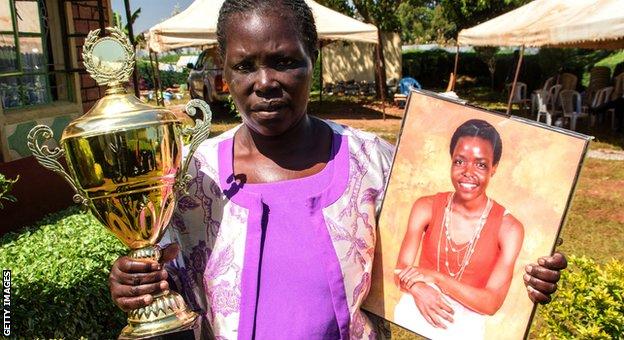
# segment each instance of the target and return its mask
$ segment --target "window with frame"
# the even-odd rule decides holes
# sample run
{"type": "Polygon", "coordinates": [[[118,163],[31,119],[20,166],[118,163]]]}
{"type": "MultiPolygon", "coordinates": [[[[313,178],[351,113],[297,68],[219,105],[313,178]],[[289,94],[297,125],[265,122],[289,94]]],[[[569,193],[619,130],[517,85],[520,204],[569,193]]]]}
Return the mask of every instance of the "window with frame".
{"type": "Polygon", "coordinates": [[[0,0],[0,103],[5,110],[45,104],[62,99],[68,99],[67,82],[67,75],[56,70],[52,51],[48,15],[45,0],[0,0]]]}

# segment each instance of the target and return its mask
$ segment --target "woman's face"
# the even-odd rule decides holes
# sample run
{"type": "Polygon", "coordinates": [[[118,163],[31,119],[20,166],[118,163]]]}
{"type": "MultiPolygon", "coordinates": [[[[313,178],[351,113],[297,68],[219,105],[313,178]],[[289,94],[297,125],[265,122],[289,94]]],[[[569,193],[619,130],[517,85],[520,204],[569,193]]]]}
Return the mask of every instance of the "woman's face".
{"type": "Polygon", "coordinates": [[[460,137],[452,154],[451,179],[456,192],[455,196],[465,201],[469,201],[486,195],[486,190],[490,179],[496,171],[497,165],[493,165],[494,155],[493,148],[490,142],[485,139],[478,137],[460,137]]]}
{"type": "Polygon", "coordinates": [[[232,15],[228,20],[226,27],[226,42],[224,66],[224,74],[232,96],[246,126],[263,135],[270,136],[280,135],[299,122],[306,112],[313,70],[313,59],[308,53],[303,43],[298,37],[295,26],[291,24],[291,20],[272,11],[268,12],[254,11],[232,15]]]}

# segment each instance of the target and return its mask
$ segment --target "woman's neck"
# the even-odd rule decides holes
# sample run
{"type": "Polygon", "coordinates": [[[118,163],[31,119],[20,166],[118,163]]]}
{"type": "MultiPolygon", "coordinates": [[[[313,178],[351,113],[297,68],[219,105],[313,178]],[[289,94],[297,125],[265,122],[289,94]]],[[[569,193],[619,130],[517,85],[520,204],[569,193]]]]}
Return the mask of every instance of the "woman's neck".
{"type": "Polygon", "coordinates": [[[244,125],[241,128],[235,137],[236,144],[235,151],[241,156],[247,156],[252,158],[261,157],[265,157],[271,160],[285,169],[298,170],[302,170],[314,164],[321,163],[326,163],[330,154],[331,142],[331,138],[327,138],[330,132],[329,127],[317,119],[311,118],[306,113],[296,124],[283,134],[275,136],[268,136],[262,135],[244,125]]]}
{"type": "Polygon", "coordinates": [[[459,210],[459,212],[463,213],[468,216],[479,215],[483,212],[487,204],[488,198],[485,194],[483,194],[471,200],[463,200],[456,195],[453,197],[454,210],[459,210]]]}

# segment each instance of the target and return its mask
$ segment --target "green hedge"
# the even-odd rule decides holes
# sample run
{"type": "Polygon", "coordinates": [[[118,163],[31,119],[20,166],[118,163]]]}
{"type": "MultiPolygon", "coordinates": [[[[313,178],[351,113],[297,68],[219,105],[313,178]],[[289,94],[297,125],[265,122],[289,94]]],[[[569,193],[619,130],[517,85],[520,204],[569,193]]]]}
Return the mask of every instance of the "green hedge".
{"type": "MultiPolygon", "coordinates": [[[[540,87],[547,78],[554,75],[559,71],[570,72],[579,76],[579,86],[584,76],[588,82],[587,73],[593,65],[613,53],[608,51],[592,51],[577,49],[556,49],[542,48],[536,55],[525,55],[519,79],[527,84],[530,90],[540,87]]],[[[437,49],[426,51],[406,51],[402,53],[403,71],[403,76],[410,76],[416,79],[426,88],[445,88],[448,83],[449,75],[453,70],[455,54],[437,49]]],[[[459,75],[476,78],[478,86],[490,86],[490,74],[486,64],[481,60],[476,53],[460,53],[458,68],[459,75]]],[[[499,52],[496,56],[496,67],[494,83],[494,87],[499,90],[503,89],[506,82],[513,80],[513,54],[499,52]]]]}
{"type": "Polygon", "coordinates": [[[89,214],[79,213],[77,209],[73,208],[45,218],[39,225],[22,230],[19,234],[8,234],[0,238],[0,268],[12,270],[12,292],[11,311],[12,331],[15,336],[28,339],[39,338],[57,338],[76,339],[81,337],[96,338],[116,338],[125,323],[125,315],[112,302],[107,284],[108,274],[113,261],[129,251],[116,238],[109,233],[89,214]]]}
{"type": "MultiPolygon", "coordinates": [[[[12,296],[12,333],[21,338],[116,338],[125,323],[125,315],[112,304],[107,285],[107,277],[113,260],[129,251],[110,234],[89,214],[83,214],[73,208],[46,218],[37,226],[25,229],[19,234],[9,234],[0,238],[0,268],[12,270],[13,283],[12,296]]],[[[587,339],[620,339],[624,333],[624,264],[615,260],[601,267],[589,258],[569,256],[570,265],[568,270],[564,271],[559,290],[551,303],[543,307],[543,326],[539,332],[539,338],[560,339],[576,338],[587,339]]]]}
{"type": "Polygon", "coordinates": [[[544,307],[544,316],[546,327],[540,334],[540,338],[557,339],[624,339],[624,264],[614,260],[601,267],[592,260],[585,257],[578,257],[570,256],[570,268],[563,272],[559,290],[552,302],[544,307]]]}

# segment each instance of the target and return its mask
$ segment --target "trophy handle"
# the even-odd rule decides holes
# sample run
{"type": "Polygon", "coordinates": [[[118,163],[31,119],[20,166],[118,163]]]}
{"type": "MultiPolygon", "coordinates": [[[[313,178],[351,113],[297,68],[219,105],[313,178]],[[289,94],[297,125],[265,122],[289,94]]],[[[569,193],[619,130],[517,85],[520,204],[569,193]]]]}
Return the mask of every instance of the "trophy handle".
{"type": "Polygon", "coordinates": [[[88,205],[88,201],[84,192],[78,188],[75,181],[72,178],[63,168],[58,159],[65,155],[65,150],[59,147],[50,150],[48,146],[42,144],[53,138],[53,131],[47,125],[37,125],[31,129],[27,137],[27,145],[35,158],[42,166],[62,176],[70,185],[76,194],[72,197],[74,202],[86,206],[88,205]]]}
{"type": "Polygon", "coordinates": [[[193,177],[187,173],[193,154],[201,143],[208,138],[210,132],[212,113],[209,106],[205,101],[198,99],[192,99],[186,104],[185,109],[186,113],[192,118],[194,118],[197,112],[197,107],[203,112],[203,119],[195,119],[195,125],[192,127],[183,127],[181,131],[182,136],[190,140],[189,147],[189,152],[184,160],[181,168],[176,180],[176,188],[182,192],[187,193],[188,184],[193,177]]]}

